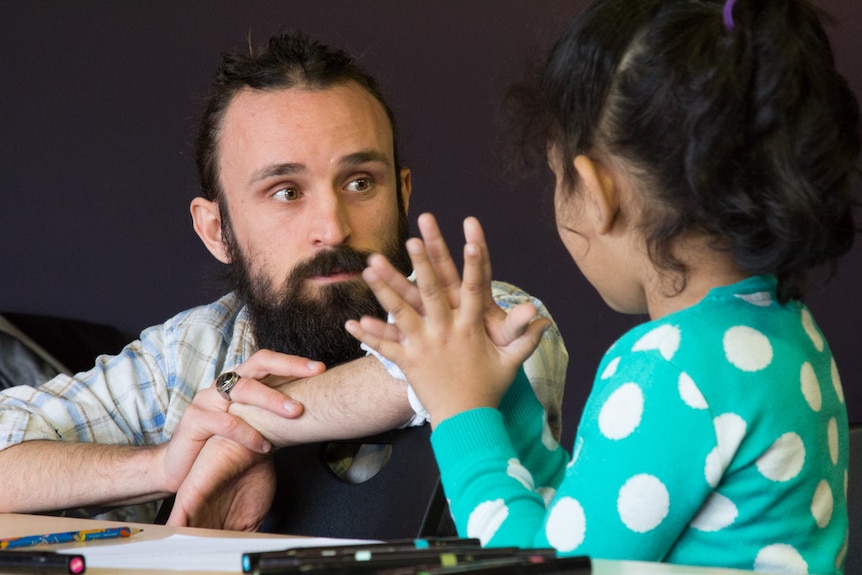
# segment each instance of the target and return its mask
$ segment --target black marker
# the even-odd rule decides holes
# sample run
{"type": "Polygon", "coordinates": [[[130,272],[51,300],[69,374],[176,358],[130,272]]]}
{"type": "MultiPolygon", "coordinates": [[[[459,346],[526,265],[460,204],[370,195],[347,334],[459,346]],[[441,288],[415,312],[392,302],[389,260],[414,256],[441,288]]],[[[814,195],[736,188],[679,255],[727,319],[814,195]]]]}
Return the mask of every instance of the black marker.
{"type": "Polygon", "coordinates": [[[498,548],[480,548],[444,549],[415,549],[406,551],[384,552],[373,553],[369,550],[358,551],[353,556],[347,555],[333,557],[303,558],[294,557],[268,558],[260,559],[253,572],[257,575],[273,574],[312,573],[319,575],[330,575],[376,573],[382,570],[405,568],[419,569],[461,565],[491,558],[520,558],[520,562],[532,558],[553,559],[556,552],[552,549],[523,549],[514,547],[498,548]]]}
{"type": "Polygon", "coordinates": [[[85,561],[83,555],[68,554],[46,551],[17,551],[1,550],[0,555],[0,572],[25,573],[60,573],[77,575],[85,572],[85,561]]]}
{"type": "Polygon", "coordinates": [[[438,538],[400,539],[379,543],[370,543],[364,544],[297,547],[276,551],[244,553],[242,557],[242,567],[244,572],[251,573],[259,565],[261,560],[274,561],[289,558],[303,558],[311,560],[318,558],[323,558],[343,556],[354,556],[357,552],[366,551],[377,553],[429,549],[441,550],[446,549],[471,549],[480,547],[480,540],[475,538],[442,537],[438,538]]]}
{"type": "MultiPolygon", "coordinates": [[[[422,568],[412,571],[412,575],[550,575],[588,575],[592,574],[590,558],[585,556],[576,556],[559,558],[540,557],[521,557],[497,558],[462,564],[456,566],[442,567],[422,568]]],[[[393,571],[385,572],[381,571],[380,575],[400,575],[393,571]]]]}

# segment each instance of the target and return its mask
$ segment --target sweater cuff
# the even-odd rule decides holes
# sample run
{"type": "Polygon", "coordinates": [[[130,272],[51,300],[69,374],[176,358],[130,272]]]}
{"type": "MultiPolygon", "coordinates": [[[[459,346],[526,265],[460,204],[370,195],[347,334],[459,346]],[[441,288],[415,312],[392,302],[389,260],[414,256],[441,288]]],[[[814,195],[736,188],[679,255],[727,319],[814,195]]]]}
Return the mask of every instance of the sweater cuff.
{"type": "Polygon", "coordinates": [[[462,412],[439,423],[431,434],[431,443],[441,469],[447,469],[469,460],[477,453],[481,453],[485,456],[492,453],[497,453],[506,459],[515,456],[506,430],[501,412],[494,408],[483,407],[462,412]]]}
{"type": "Polygon", "coordinates": [[[522,366],[518,371],[514,381],[501,400],[500,407],[506,427],[511,429],[520,428],[523,421],[540,421],[544,419],[544,408],[537,398],[534,390],[522,366]]]}

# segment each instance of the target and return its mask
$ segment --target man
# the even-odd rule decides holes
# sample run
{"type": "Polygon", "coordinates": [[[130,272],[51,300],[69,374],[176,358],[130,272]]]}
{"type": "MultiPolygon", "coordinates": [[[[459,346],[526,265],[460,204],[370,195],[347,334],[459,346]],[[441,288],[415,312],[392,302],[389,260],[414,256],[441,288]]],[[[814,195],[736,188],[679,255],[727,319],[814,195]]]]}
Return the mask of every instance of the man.
{"type": "MultiPolygon", "coordinates": [[[[389,374],[376,357],[367,357],[342,327],[346,319],[383,312],[359,276],[369,253],[382,252],[407,271],[404,245],[411,173],[398,162],[392,115],[372,78],[360,70],[349,56],[295,34],[271,38],[268,49],[256,55],[226,55],[200,126],[197,160],[203,195],[190,203],[195,230],[214,257],[229,265],[236,289],[212,304],[183,312],[164,324],[150,328],[115,357],[101,357],[90,372],[55,378],[37,388],[21,386],[0,393],[0,467],[17,470],[0,477],[4,494],[0,511],[44,511],[91,504],[127,504],[152,500],[180,491],[180,522],[190,522],[202,498],[218,495],[220,481],[239,476],[245,485],[256,485],[256,473],[269,474],[265,455],[274,446],[367,435],[422,420],[404,382],[389,374]],[[217,377],[230,388],[220,393],[212,384],[217,377]]],[[[546,334],[543,346],[525,367],[539,399],[547,406],[550,430],[559,435],[559,414],[567,355],[555,328],[546,334]]],[[[531,298],[515,288],[498,283],[494,297],[504,309],[531,298]]]]}

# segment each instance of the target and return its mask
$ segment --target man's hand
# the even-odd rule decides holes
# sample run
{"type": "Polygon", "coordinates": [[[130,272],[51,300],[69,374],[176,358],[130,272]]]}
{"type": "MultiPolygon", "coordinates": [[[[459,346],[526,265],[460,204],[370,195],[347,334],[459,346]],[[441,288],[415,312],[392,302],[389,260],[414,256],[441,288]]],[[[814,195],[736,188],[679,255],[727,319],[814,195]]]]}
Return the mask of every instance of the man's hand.
{"type": "Polygon", "coordinates": [[[304,378],[285,376],[283,363],[288,356],[269,351],[260,351],[242,365],[242,374],[253,373],[269,384],[277,385],[279,390],[301,400],[305,408],[302,418],[287,419],[267,410],[236,401],[231,404],[229,412],[247,421],[276,447],[330,440],[362,437],[382,432],[403,425],[414,414],[407,399],[406,383],[390,376],[375,357],[365,357],[336,366],[316,375],[304,378]]]}
{"type": "Polygon", "coordinates": [[[240,404],[254,407],[277,419],[300,417],[304,406],[271,386],[318,374],[326,368],[323,364],[294,356],[260,350],[233,371],[241,377],[230,392],[231,402],[227,401],[212,387],[198,393],[183,417],[173,437],[166,447],[163,467],[168,474],[168,483],[177,494],[170,524],[239,529],[255,529],[263,519],[274,493],[274,475],[268,458],[264,457],[272,448],[272,443],[248,422],[229,412],[231,405],[240,404]]]}
{"type": "Polygon", "coordinates": [[[174,525],[246,531],[256,531],[264,519],[274,497],[276,481],[275,471],[270,457],[263,456],[223,437],[214,436],[207,441],[187,477],[177,493],[175,502],[167,524],[174,525]]]}

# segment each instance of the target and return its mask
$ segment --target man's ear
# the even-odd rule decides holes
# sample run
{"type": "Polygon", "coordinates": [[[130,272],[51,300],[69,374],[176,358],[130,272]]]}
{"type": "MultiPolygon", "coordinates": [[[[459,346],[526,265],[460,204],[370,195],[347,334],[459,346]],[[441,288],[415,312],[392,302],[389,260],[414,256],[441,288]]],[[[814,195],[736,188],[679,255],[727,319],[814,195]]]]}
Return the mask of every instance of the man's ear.
{"type": "Polygon", "coordinates": [[[574,158],[573,163],[581,184],[581,191],[584,195],[585,203],[591,210],[590,218],[595,223],[597,233],[604,234],[610,231],[619,213],[620,205],[619,191],[611,174],[603,164],[595,161],[584,155],[579,155],[574,158]]]}
{"type": "Polygon", "coordinates": [[[401,195],[403,206],[405,213],[408,213],[409,202],[412,190],[411,185],[411,172],[409,168],[405,167],[401,168],[399,176],[401,180],[401,195]]]}
{"type": "Polygon", "coordinates": [[[194,230],[211,254],[222,263],[229,264],[230,260],[222,235],[222,225],[218,203],[201,197],[195,197],[190,204],[190,209],[194,230]]]}

